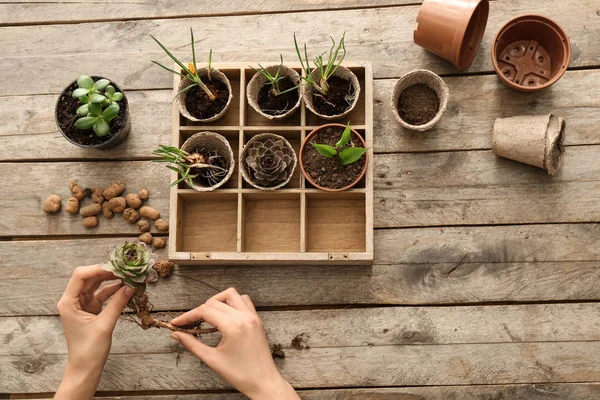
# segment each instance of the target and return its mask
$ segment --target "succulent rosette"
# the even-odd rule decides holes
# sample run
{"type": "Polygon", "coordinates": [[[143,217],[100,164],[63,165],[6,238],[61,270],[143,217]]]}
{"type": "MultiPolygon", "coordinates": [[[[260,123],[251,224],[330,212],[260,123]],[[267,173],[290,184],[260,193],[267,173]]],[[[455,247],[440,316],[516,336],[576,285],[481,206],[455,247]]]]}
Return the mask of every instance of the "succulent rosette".
{"type": "Polygon", "coordinates": [[[245,163],[243,171],[244,178],[251,184],[256,187],[262,189],[275,189],[284,186],[291,178],[295,169],[297,162],[295,151],[287,140],[281,136],[268,133],[257,135],[250,140],[246,146],[243,159],[245,163]]]}
{"type": "Polygon", "coordinates": [[[110,252],[110,261],[104,264],[102,268],[113,273],[116,276],[122,279],[124,283],[132,287],[136,287],[146,283],[152,283],[157,281],[158,275],[156,271],[152,268],[156,261],[156,257],[149,246],[142,242],[136,241],[131,241],[120,245],[111,247],[110,252]]]}

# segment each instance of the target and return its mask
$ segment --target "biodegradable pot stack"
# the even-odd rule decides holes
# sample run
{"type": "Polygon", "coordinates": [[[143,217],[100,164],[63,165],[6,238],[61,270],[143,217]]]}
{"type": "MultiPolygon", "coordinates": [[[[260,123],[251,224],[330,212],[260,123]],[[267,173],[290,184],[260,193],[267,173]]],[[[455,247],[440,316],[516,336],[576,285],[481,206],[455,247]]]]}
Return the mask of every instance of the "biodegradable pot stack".
{"type": "MultiPolygon", "coordinates": [[[[261,108],[258,103],[258,99],[261,88],[267,83],[267,79],[261,73],[257,72],[250,80],[247,86],[247,99],[250,106],[258,113],[262,116],[270,120],[283,120],[288,118],[299,108],[302,97],[301,91],[298,89],[298,100],[294,106],[289,110],[282,114],[276,115],[266,114],[261,108]]],[[[300,76],[295,70],[283,65],[274,65],[264,69],[274,76],[279,69],[281,77],[289,77],[294,85],[298,85],[300,82],[300,76]]]]}
{"type": "MultiPolygon", "coordinates": [[[[355,91],[353,101],[349,108],[343,113],[335,115],[327,115],[317,112],[314,107],[313,96],[316,90],[312,85],[306,85],[302,87],[302,96],[304,99],[306,107],[312,112],[322,118],[328,120],[333,120],[342,118],[348,115],[355,107],[360,96],[361,87],[357,76],[349,69],[340,65],[332,76],[338,77],[350,81],[355,91]]],[[[315,82],[320,82],[321,78],[321,71],[316,67],[310,74],[315,82]]]]}
{"type": "Polygon", "coordinates": [[[499,156],[541,168],[547,171],[549,175],[554,175],[562,165],[565,151],[563,144],[565,139],[565,122],[564,118],[547,114],[536,116],[520,116],[496,119],[494,126],[492,148],[494,153],[499,156]]]}
{"type": "MultiPolygon", "coordinates": [[[[192,121],[201,122],[210,122],[215,121],[222,117],[230,106],[233,97],[232,88],[229,80],[226,75],[217,69],[211,67],[211,79],[220,81],[226,84],[229,94],[228,101],[221,112],[212,117],[204,119],[199,119],[190,114],[190,113],[187,109],[186,102],[187,92],[180,94],[177,98],[177,105],[180,112],[184,117],[192,121]]],[[[178,87],[178,92],[189,86],[192,82],[186,78],[182,78],[178,87]]],[[[198,70],[199,77],[204,81],[208,79],[208,68],[202,68],[198,70]]]]}
{"type": "MultiPolygon", "coordinates": [[[[211,186],[206,186],[194,179],[194,185],[190,187],[196,190],[202,192],[214,190],[223,185],[229,180],[233,173],[235,165],[234,154],[226,138],[216,132],[204,131],[193,135],[185,141],[181,147],[181,150],[189,153],[193,152],[195,148],[203,148],[212,151],[216,151],[218,154],[226,159],[229,165],[229,169],[225,178],[215,185],[211,186]]],[[[190,186],[186,179],[186,185],[190,186]]]]}

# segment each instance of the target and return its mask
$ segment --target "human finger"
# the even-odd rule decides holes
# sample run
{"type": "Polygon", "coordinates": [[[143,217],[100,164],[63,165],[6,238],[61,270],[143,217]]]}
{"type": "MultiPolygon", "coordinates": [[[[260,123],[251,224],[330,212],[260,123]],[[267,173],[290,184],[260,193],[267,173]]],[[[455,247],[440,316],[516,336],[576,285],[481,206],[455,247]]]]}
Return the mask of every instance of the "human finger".
{"type": "Polygon", "coordinates": [[[210,367],[214,369],[214,363],[217,350],[214,348],[205,344],[198,340],[193,336],[189,334],[182,332],[175,332],[171,334],[171,338],[175,340],[181,344],[189,351],[197,357],[203,362],[210,367]]]}
{"type": "Polygon", "coordinates": [[[111,284],[107,285],[95,292],[95,297],[98,302],[102,303],[106,302],[109,298],[117,292],[122,285],[120,282],[119,283],[111,284]]]}
{"type": "Polygon", "coordinates": [[[200,320],[203,320],[212,325],[218,329],[231,320],[231,317],[219,310],[206,304],[204,304],[179,316],[170,321],[173,325],[180,326],[196,322],[200,320]]]}
{"type": "Polygon", "coordinates": [[[256,315],[258,315],[255,307],[249,295],[241,295],[242,298],[250,310],[252,312],[256,315]]]}
{"type": "Polygon", "coordinates": [[[249,309],[247,305],[239,294],[235,288],[231,287],[226,290],[217,294],[211,298],[220,302],[224,302],[236,309],[242,311],[248,311],[249,309]]]}
{"type": "Polygon", "coordinates": [[[81,293],[86,293],[85,289],[86,283],[90,288],[98,282],[101,282],[106,280],[115,279],[115,277],[111,272],[103,270],[97,265],[91,265],[93,266],[79,267],[75,269],[65,291],[65,296],[72,298],[78,298],[81,293]]]}
{"type": "Polygon", "coordinates": [[[129,286],[125,285],[118,290],[112,297],[107,305],[98,316],[100,321],[102,321],[107,324],[113,330],[117,321],[135,290],[129,286]]]}

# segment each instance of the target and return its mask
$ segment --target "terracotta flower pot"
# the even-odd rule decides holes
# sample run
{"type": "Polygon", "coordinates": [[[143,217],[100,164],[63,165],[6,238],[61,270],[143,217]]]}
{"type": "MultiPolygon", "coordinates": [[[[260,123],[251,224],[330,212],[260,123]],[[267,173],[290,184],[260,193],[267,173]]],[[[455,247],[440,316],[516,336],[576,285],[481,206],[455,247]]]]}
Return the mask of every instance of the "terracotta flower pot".
{"type": "MultiPolygon", "coordinates": [[[[252,137],[246,144],[240,158],[240,167],[242,176],[244,180],[254,187],[261,190],[270,191],[281,188],[288,184],[292,177],[297,164],[297,156],[292,146],[287,139],[282,136],[271,133],[262,133],[252,137]],[[287,164],[284,168],[282,164],[281,172],[287,173],[287,178],[283,181],[273,186],[262,186],[258,180],[254,178],[253,174],[257,172],[252,171],[247,160],[249,150],[254,143],[260,144],[268,139],[270,139],[283,142],[284,151],[291,161],[291,164],[287,164]]],[[[283,156],[280,160],[284,160],[283,156]]]]}
{"type": "MultiPolygon", "coordinates": [[[[204,119],[199,119],[195,117],[187,110],[186,101],[186,97],[187,93],[183,93],[176,98],[177,105],[181,114],[186,118],[192,121],[199,122],[211,122],[220,119],[225,113],[230,106],[233,95],[230,82],[226,75],[215,68],[211,68],[211,78],[214,80],[218,80],[224,83],[228,90],[229,94],[227,102],[224,108],[217,114],[211,117],[204,119]]],[[[185,78],[180,81],[178,88],[178,92],[193,83],[186,78],[185,78]]],[[[204,83],[208,75],[208,68],[202,68],[197,70],[204,83]]]]}
{"type": "Polygon", "coordinates": [[[185,183],[192,188],[198,191],[202,192],[215,190],[225,184],[232,176],[235,166],[235,161],[233,152],[229,143],[225,137],[217,133],[208,131],[204,131],[195,134],[188,138],[181,147],[181,150],[192,153],[194,149],[198,147],[213,151],[217,151],[218,154],[226,159],[229,165],[229,169],[226,176],[218,183],[212,186],[207,186],[195,178],[193,181],[195,183],[191,186],[186,179],[185,183]]]}
{"type": "MultiPolygon", "coordinates": [[[[340,119],[348,115],[355,107],[360,96],[361,87],[358,78],[352,71],[345,67],[339,66],[333,76],[349,80],[354,90],[352,102],[350,103],[348,108],[342,114],[330,115],[322,114],[317,111],[314,106],[314,101],[313,97],[317,92],[312,85],[307,85],[302,87],[302,95],[307,108],[316,115],[323,119],[332,120],[340,119]]],[[[316,82],[320,82],[321,75],[320,70],[316,69],[311,72],[311,75],[316,82]]]]}
{"type": "MultiPolygon", "coordinates": [[[[369,160],[369,152],[365,152],[365,164],[359,176],[353,182],[346,186],[338,189],[334,189],[321,186],[315,182],[305,169],[303,156],[305,148],[319,133],[322,130],[332,127],[338,127],[343,130],[347,126],[340,124],[333,123],[329,124],[323,125],[315,129],[307,135],[301,146],[299,154],[299,162],[301,170],[306,180],[315,187],[321,190],[331,192],[337,192],[349,189],[356,185],[364,176],[366,172],[369,160]]],[[[353,129],[351,129],[353,137],[358,138],[360,141],[363,148],[367,148],[365,141],[359,133],[353,129]]]]}
{"type": "Polygon", "coordinates": [[[527,92],[541,90],[553,84],[560,79],[567,69],[570,60],[571,52],[569,39],[563,29],[557,23],[550,19],[539,15],[522,15],[511,20],[504,25],[497,34],[492,46],[492,59],[495,70],[501,81],[514,89],[527,92]]]}
{"type": "Polygon", "coordinates": [[[489,5],[488,0],[425,0],[421,6],[417,18],[417,26],[414,31],[414,42],[418,45],[451,62],[460,70],[468,68],[473,61],[478,50],[486,28],[489,11],[489,5]]]}
{"type": "Polygon", "coordinates": [[[408,73],[399,78],[394,87],[391,98],[391,106],[395,117],[398,123],[403,127],[410,130],[421,131],[425,131],[430,129],[437,124],[446,110],[449,97],[449,90],[443,79],[436,74],[428,70],[416,70],[408,73]],[[407,122],[402,118],[398,109],[398,101],[400,96],[405,89],[416,84],[423,84],[435,91],[439,101],[439,107],[436,116],[426,123],[421,125],[413,125],[407,122]]]}
{"type": "Polygon", "coordinates": [[[562,165],[565,151],[563,144],[565,139],[565,120],[561,117],[557,117],[550,114],[535,116],[520,116],[496,119],[494,126],[492,151],[500,156],[544,169],[551,175],[555,174],[562,165]]]}
{"type": "MultiPolygon", "coordinates": [[[[298,100],[290,109],[280,114],[275,115],[266,113],[263,111],[258,103],[258,99],[260,91],[268,80],[260,73],[256,72],[247,85],[247,97],[248,103],[257,113],[270,120],[283,120],[288,118],[299,108],[302,97],[301,90],[297,88],[298,96],[298,100]]],[[[300,76],[295,70],[283,65],[274,65],[264,68],[272,75],[276,75],[278,68],[280,71],[280,76],[288,77],[294,85],[298,85],[300,82],[300,76]]]]}

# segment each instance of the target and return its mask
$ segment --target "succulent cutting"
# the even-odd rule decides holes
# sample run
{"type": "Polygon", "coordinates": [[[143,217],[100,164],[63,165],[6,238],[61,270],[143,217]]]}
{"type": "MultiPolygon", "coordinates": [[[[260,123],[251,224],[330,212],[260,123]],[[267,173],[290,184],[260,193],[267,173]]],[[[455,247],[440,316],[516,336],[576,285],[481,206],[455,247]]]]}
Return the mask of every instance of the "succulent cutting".
{"type": "Polygon", "coordinates": [[[76,128],[84,130],[92,128],[94,132],[97,136],[105,136],[109,134],[110,130],[110,122],[119,114],[120,110],[119,101],[123,100],[123,94],[117,91],[108,79],[99,79],[95,82],[91,77],[83,75],[77,79],[77,84],[78,88],[73,91],[73,97],[77,98],[82,103],[77,109],[77,116],[81,117],[75,123],[76,128]]]}

